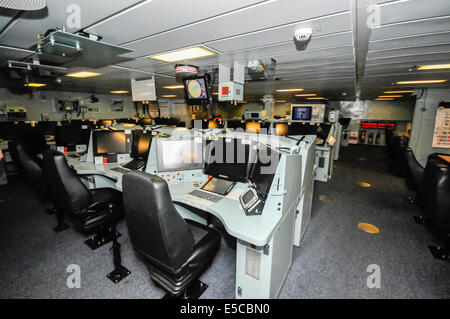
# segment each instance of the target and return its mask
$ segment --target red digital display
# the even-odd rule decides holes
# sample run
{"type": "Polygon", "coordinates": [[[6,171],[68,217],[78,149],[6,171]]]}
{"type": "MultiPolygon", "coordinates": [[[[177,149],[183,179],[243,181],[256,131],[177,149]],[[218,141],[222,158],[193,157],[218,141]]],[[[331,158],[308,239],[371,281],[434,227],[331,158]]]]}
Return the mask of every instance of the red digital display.
{"type": "Polygon", "coordinates": [[[395,123],[391,122],[362,122],[361,124],[361,128],[370,129],[386,129],[386,128],[390,129],[394,129],[395,127],[395,123]]]}

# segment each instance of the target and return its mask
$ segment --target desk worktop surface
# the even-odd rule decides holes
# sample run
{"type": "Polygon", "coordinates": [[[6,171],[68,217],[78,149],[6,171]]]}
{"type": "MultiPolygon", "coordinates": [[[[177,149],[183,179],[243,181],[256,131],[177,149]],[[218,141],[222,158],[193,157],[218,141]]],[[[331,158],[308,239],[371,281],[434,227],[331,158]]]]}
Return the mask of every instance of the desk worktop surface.
{"type": "MultiPolygon", "coordinates": [[[[233,190],[226,196],[216,203],[208,202],[199,198],[197,199],[188,193],[194,190],[200,188],[197,183],[190,181],[175,183],[169,183],[169,188],[172,199],[176,205],[178,203],[197,208],[212,214],[221,220],[225,228],[230,235],[247,242],[259,246],[263,246],[267,244],[276,228],[282,217],[281,212],[264,210],[263,214],[255,216],[247,216],[240,205],[239,197],[248,187],[244,184],[237,184],[233,190]]],[[[68,164],[74,168],[79,175],[101,175],[115,181],[115,188],[122,191],[122,173],[112,170],[112,168],[121,167],[119,164],[97,164],[80,162],[78,158],[71,156],[67,156],[68,164]]],[[[269,197],[282,202],[282,194],[270,194],[269,197]]]]}

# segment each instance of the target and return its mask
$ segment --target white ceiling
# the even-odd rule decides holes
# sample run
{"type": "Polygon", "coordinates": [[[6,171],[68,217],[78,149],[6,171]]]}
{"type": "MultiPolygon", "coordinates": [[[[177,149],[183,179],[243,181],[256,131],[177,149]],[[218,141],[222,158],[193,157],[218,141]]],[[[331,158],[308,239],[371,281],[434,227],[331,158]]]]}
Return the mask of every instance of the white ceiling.
{"type": "MultiPolygon", "coordinates": [[[[156,74],[158,94],[174,94],[162,86],[176,83],[174,76],[174,64],[151,60],[147,56],[166,51],[197,45],[203,45],[218,52],[215,56],[186,62],[199,66],[203,70],[211,70],[221,63],[259,58],[266,62],[273,57],[277,62],[277,81],[249,82],[245,87],[245,99],[258,100],[265,94],[273,94],[284,99],[292,99],[294,94],[281,94],[274,91],[280,88],[304,88],[306,93],[316,93],[332,100],[354,100],[359,92],[361,98],[373,99],[385,89],[398,88],[392,83],[401,80],[438,79],[450,79],[450,71],[408,71],[414,66],[423,64],[450,63],[450,0],[399,0],[395,1],[327,0],[199,0],[195,1],[177,0],[155,0],[149,1],[127,0],[116,1],[106,0],[47,0],[47,8],[36,12],[22,12],[0,9],[0,63],[9,59],[25,60],[34,52],[30,50],[36,43],[38,34],[55,27],[66,26],[66,31],[73,32],[81,30],[102,36],[104,42],[135,50],[126,55],[130,60],[114,66],[109,66],[96,70],[101,76],[89,79],[71,79],[64,77],[63,85],[58,89],[104,92],[113,89],[130,89],[130,78],[146,78],[156,74]],[[305,51],[298,51],[293,40],[294,31],[301,27],[312,27],[313,33],[312,39],[305,51]],[[81,27],[76,29],[67,27],[68,6],[75,3],[81,8],[81,27]],[[377,3],[380,24],[371,29],[367,25],[366,21],[371,14],[369,3],[377,3]]],[[[450,81],[432,87],[450,87],[450,81]]],[[[180,90],[175,92],[181,97],[184,93],[180,90]]],[[[0,86],[9,86],[1,82],[0,86]]]]}

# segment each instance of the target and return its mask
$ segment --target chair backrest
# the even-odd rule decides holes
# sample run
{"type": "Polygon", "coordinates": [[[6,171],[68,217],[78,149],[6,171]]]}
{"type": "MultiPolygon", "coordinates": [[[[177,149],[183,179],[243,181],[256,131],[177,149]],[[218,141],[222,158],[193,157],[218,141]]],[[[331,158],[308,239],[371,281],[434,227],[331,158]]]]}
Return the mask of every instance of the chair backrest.
{"type": "Polygon", "coordinates": [[[39,164],[36,159],[32,158],[24,148],[23,144],[16,142],[9,142],[9,148],[12,154],[14,154],[15,160],[17,160],[20,167],[23,172],[29,180],[33,183],[35,187],[40,188],[46,187],[45,178],[44,180],[43,168],[39,164]]]}
{"type": "Polygon", "coordinates": [[[417,160],[411,148],[404,148],[403,151],[403,155],[405,162],[406,160],[408,178],[410,178],[412,183],[413,183],[413,188],[418,191],[422,182],[424,171],[424,169],[417,160]]]}
{"type": "Polygon", "coordinates": [[[430,159],[427,163],[424,174],[421,192],[421,197],[424,207],[429,215],[429,218],[439,227],[446,230],[450,230],[450,167],[437,159],[430,159]]]}
{"type": "Polygon", "coordinates": [[[63,154],[53,150],[46,150],[43,154],[44,170],[48,184],[49,184],[53,194],[54,199],[58,206],[67,212],[77,215],[79,215],[82,209],[86,208],[91,203],[91,196],[86,186],[81,181],[72,168],[70,168],[63,154]]]}
{"type": "Polygon", "coordinates": [[[134,249],[142,255],[146,262],[163,269],[174,272],[178,268],[189,258],[193,251],[194,243],[194,239],[191,231],[185,220],[181,217],[174,206],[166,181],[158,176],[142,172],[134,171],[124,175],[122,180],[123,188],[123,202],[126,222],[129,230],[129,233],[134,249]]]}

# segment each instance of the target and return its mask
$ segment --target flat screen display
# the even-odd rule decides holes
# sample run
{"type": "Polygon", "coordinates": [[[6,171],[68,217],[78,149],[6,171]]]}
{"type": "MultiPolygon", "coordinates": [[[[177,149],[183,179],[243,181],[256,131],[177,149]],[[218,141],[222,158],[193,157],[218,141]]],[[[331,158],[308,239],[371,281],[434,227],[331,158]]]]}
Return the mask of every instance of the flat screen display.
{"type": "Polygon", "coordinates": [[[263,198],[264,201],[269,193],[273,180],[281,155],[279,153],[264,145],[259,145],[257,159],[250,176],[250,180],[254,185],[258,192],[263,198]]]}
{"type": "Polygon", "coordinates": [[[114,154],[122,154],[127,152],[126,141],[126,136],[124,131],[93,131],[93,141],[94,153],[95,155],[114,154]]]}
{"type": "Polygon", "coordinates": [[[311,121],[312,109],[311,107],[293,107],[292,110],[292,120],[298,120],[307,121],[311,121]]]}
{"type": "Polygon", "coordinates": [[[204,174],[236,182],[247,182],[251,170],[256,159],[256,145],[250,141],[233,138],[219,138],[206,144],[205,155],[205,169],[204,174]]]}
{"type": "Polygon", "coordinates": [[[203,158],[203,142],[201,138],[183,138],[179,139],[157,138],[157,151],[158,153],[157,158],[158,170],[159,172],[170,171],[178,171],[202,169],[204,165],[203,158]]]}
{"type": "Polygon", "coordinates": [[[80,128],[82,126],[60,126],[56,128],[56,136],[55,138],[57,146],[80,145],[85,145],[88,143],[89,135],[89,130],[80,128]]]}
{"type": "Polygon", "coordinates": [[[146,160],[148,155],[152,139],[152,137],[151,132],[145,132],[145,134],[143,130],[134,130],[133,133],[132,148],[131,153],[131,157],[137,159],[142,160],[146,160]]]}
{"type": "Polygon", "coordinates": [[[191,78],[184,79],[184,84],[186,97],[188,104],[194,105],[199,104],[205,104],[209,102],[208,90],[205,77],[197,77],[191,78]]]}
{"type": "Polygon", "coordinates": [[[224,196],[228,194],[236,183],[225,180],[216,178],[212,178],[208,180],[208,182],[201,188],[204,190],[218,194],[224,196]]]}

